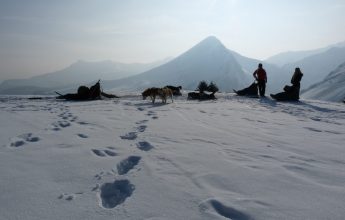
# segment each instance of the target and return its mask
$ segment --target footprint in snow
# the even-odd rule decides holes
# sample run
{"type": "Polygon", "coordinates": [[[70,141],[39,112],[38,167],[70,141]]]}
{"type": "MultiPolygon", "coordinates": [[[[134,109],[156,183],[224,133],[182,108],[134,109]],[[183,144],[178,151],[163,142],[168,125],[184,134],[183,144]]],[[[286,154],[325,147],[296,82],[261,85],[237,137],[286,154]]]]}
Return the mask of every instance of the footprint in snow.
{"type": "Polygon", "coordinates": [[[117,153],[111,150],[105,149],[107,150],[92,149],[92,151],[96,156],[103,157],[110,156],[112,157],[117,156],[117,153]]]}
{"type": "Polygon", "coordinates": [[[12,138],[12,140],[10,144],[10,147],[20,147],[26,144],[26,142],[37,142],[41,139],[39,137],[31,135],[33,134],[31,133],[25,133],[27,134],[23,134],[18,136],[14,138],[12,138]]]}
{"type": "Polygon", "coordinates": [[[70,122],[75,122],[78,117],[77,116],[73,116],[70,120],[70,122]]]}
{"type": "Polygon", "coordinates": [[[140,125],[138,124],[143,124],[148,122],[148,120],[142,120],[135,123],[137,124],[140,125]]]}
{"type": "Polygon", "coordinates": [[[79,136],[81,138],[88,138],[88,136],[84,134],[77,134],[77,136],[79,136]]]}
{"type": "Polygon", "coordinates": [[[79,192],[77,193],[71,194],[63,193],[58,196],[58,199],[63,199],[67,201],[71,201],[76,198],[76,195],[80,195],[84,193],[83,192],[79,192]]]}
{"type": "Polygon", "coordinates": [[[112,183],[107,183],[103,184],[100,188],[100,194],[99,194],[101,201],[101,207],[109,209],[114,208],[118,205],[123,203],[129,197],[130,197],[135,189],[135,186],[132,184],[127,180],[117,180],[112,183]]]}
{"type": "Polygon", "coordinates": [[[144,132],[146,130],[147,126],[145,125],[141,125],[137,127],[138,132],[144,132]]]}
{"type": "Polygon", "coordinates": [[[105,157],[106,155],[102,150],[94,149],[92,149],[92,152],[96,155],[100,157],[105,157]]]}
{"type": "Polygon", "coordinates": [[[41,139],[39,137],[35,136],[32,135],[32,133],[29,133],[21,135],[19,137],[24,139],[25,141],[30,142],[37,142],[41,139]]]}
{"type": "Polygon", "coordinates": [[[25,144],[26,143],[22,140],[15,140],[17,141],[12,141],[10,145],[12,147],[19,147],[25,144]]]}
{"type": "Polygon", "coordinates": [[[115,151],[108,150],[104,150],[104,153],[107,154],[107,155],[112,157],[117,156],[117,153],[113,152],[115,151]]]}
{"type": "Polygon", "coordinates": [[[70,122],[66,121],[59,121],[58,124],[61,128],[63,128],[71,126],[70,122]]]}
{"type": "Polygon", "coordinates": [[[53,126],[52,130],[54,131],[58,131],[62,129],[56,126],[53,126]]]}
{"type": "Polygon", "coordinates": [[[122,136],[120,136],[121,139],[132,140],[133,140],[137,138],[137,133],[135,132],[130,132],[122,136]]]}
{"type": "Polygon", "coordinates": [[[200,210],[204,212],[214,212],[219,215],[229,219],[238,220],[249,220],[253,219],[250,215],[246,213],[229,206],[225,205],[221,202],[215,199],[210,199],[205,201],[199,205],[200,210]]]}
{"type": "Polygon", "coordinates": [[[149,151],[154,148],[149,142],[145,141],[140,141],[142,142],[139,142],[136,144],[138,149],[142,150],[143,151],[149,151]]]}
{"type": "Polygon", "coordinates": [[[81,121],[79,122],[78,123],[78,124],[83,125],[88,125],[89,123],[81,121]]]}
{"type": "Polygon", "coordinates": [[[127,173],[135,167],[139,162],[141,158],[142,157],[136,156],[129,156],[129,157],[123,160],[118,164],[117,165],[117,170],[119,175],[123,175],[127,173]]]}
{"type": "Polygon", "coordinates": [[[153,111],[148,111],[147,114],[149,116],[153,116],[157,114],[153,111]]]}

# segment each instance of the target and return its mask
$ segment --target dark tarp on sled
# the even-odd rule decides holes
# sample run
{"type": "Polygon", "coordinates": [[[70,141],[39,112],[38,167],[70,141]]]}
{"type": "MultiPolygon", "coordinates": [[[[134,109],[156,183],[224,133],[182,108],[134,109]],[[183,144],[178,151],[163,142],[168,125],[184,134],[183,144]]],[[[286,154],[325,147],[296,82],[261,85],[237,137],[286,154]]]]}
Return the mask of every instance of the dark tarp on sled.
{"type": "Polygon", "coordinates": [[[237,90],[239,91],[234,90],[235,93],[240,96],[246,96],[257,97],[258,95],[257,83],[255,82],[253,82],[250,86],[241,90],[237,90]]]}
{"type": "Polygon", "coordinates": [[[57,92],[56,92],[59,96],[55,98],[59,99],[62,99],[74,101],[78,101],[97,100],[102,99],[102,97],[111,98],[119,98],[118,96],[111,94],[104,93],[101,89],[100,84],[100,79],[97,83],[89,88],[86,86],[80,86],[78,89],[77,93],[70,93],[63,95],[57,92]]]}
{"type": "Polygon", "coordinates": [[[282,92],[275,94],[271,94],[270,96],[274,99],[278,101],[298,101],[299,99],[299,90],[300,90],[299,86],[293,86],[295,85],[290,86],[286,85],[284,88],[284,92],[282,92]]]}

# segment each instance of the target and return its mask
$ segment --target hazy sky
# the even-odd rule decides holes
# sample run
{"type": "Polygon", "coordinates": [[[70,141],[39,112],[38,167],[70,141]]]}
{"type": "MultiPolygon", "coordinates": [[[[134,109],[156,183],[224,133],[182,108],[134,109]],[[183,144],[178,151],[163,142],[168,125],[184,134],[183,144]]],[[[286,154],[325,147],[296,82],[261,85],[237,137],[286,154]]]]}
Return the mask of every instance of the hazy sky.
{"type": "Polygon", "coordinates": [[[96,61],[104,59],[125,62],[149,62],[177,56],[208,36],[213,35],[223,42],[226,47],[251,58],[264,59],[277,53],[289,50],[304,50],[322,47],[345,40],[345,0],[58,0],[54,1],[44,0],[0,0],[0,79],[25,77],[57,70],[67,66],[78,60],[85,60],[96,61]]]}

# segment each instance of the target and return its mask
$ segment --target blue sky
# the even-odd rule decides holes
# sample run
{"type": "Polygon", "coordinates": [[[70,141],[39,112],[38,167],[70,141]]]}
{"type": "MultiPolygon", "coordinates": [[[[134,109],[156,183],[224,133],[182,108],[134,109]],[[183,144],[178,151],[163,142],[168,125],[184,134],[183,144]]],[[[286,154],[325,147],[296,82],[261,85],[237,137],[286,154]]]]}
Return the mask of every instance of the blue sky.
{"type": "Polygon", "coordinates": [[[27,77],[60,69],[78,60],[86,60],[95,61],[104,59],[125,62],[149,62],[177,56],[211,34],[217,37],[227,47],[244,55],[252,58],[263,59],[280,52],[291,50],[308,50],[322,47],[345,40],[345,0],[339,0],[187,0],[124,0],[60,0],[56,1],[40,0],[0,0],[0,79],[27,77]]]}

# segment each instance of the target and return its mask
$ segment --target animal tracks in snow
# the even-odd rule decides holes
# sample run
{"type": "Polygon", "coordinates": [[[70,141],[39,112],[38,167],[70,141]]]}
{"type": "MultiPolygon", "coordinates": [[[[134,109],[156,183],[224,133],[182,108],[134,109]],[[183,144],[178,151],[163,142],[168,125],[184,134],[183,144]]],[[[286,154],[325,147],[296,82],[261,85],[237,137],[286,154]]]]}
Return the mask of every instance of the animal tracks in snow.
{"type": "Polygon", "coordinates": [[[101,157],[105,157],[106,155],[102,150],[94,149],[92,149],[92,152],[97,156],[101,157]]]}
{"type": "Polygon", "coordinates": [[[115,151],[108,150],[104,150],[104,153],[107,155],[112,157],[117,156],[117,153],[113,152],[115,151]]]}
{"type": "Polygon", "coordinates": [[[58,127],[59,125],[62,129],[63,128],[71,126],[71,123],[67,121],[58,121],[58,127]]]}
{"type": "Polygon", "coordinates": [[[71,126],[71,123],[68,121],[59,121],[52,123],[52,128],[53,126],[52,130],[57,131],[62,130],[60,129],[65,128],[71,126]]]}
{"type": "Polygon", "coordinates": [[[119,175],[123,175],[127,173],[135,167],[139,162],[141,158],[142,157],[136,156],[129,156],[129,157],[121,161],[117,166],[117,170],[119,175]]]}
{"type": "Polygon", "coordinates": [[[88,138],[88,136],[84,134],[77,134],[77,136],[79,136],[81,138],[88,138]]]}
{"type": "Polygon", "coordinates": [[[215,199],[208,199],[200,204],[199,207],[201,211],[205,212],[209,212],[214,213],[229,219],[238,220],[249,220],[253,219],[250,215],[246,213],[224,204],[222,202],[215,199]]]}
{"type": "Polygon", "coordinates": [[[156,113],[156,112],[149,110],[151,111],[148,111],[146,115],[149,116],[151,116],[152,119],[158,119],[158,117],[156,113]]]}
{"type": "Polygon", "coordinates": [[[135,123],[137,124],[140,125],[138,124],[143,124],[148,122],[148,120],[142,120],[135,123]]]}
{"type": "Polygon", "coordinates": [[[131,140],[135,140],[137,137],[137,133],[135,132],[130,132],[124,135],[120,136],[121,139],[131,140]]]}
{"type": "Polygon", "coordinates": [[[143,151],[149,151],[154,148],[149,142],[145,141],[140,141],[142,142],[139,142],[136,144],[138,149],[142,150],[143,151]]]}
{"type": "Polygon", "coordinates": [[[69,110],[70,109],[66,106],[62,106],[58,109],[63,113],[58,114],[57,117],[61,120],[59,120],[56,122],[52,123],[52,130],[54,131],[58,131],[62,129],[63,128],[69,127],[72,125],[71,123],[76,121],[78,117],[73,115],[69,110]]]}
{"type": "Polygon", "coordinates": [[[77,192],[79,193],[66,194],[68,193],[63,193],[59,195],[58,199],[63,199],[67,201],[71,201],[75,199],[77,195],[81,195],[84,193],[82,192],[77,192]]]}
{"type": "Polygon", "coordinates": [[[39,137],[31,135],[33,134],[31,133],[26,133],[28,134],[24,134],[20,136],[18,137],[20,137],[24,139],[26,140],[24,141],[31,142],[37,142],[41,139],[39,137]]]}
{"type": "Polygon", "coordinates": [[[117,156],[117,153],[111,150],[106,149],[106,150],[93,149],[91,150],[96,156],[101,157],[111,156],[112,157],[117,156]]]}
{"type": "Polygon", "coordinates": [[[147,126],[145,125],[141,125],[137,127],[138,132],[144,132],[146,130],[147,126]]]}
{"type": "Polygon", "coordinates": [[[76,120],[77,118],[77,116],[75,116],[70,112],[68,111],[70,110],[62,110],[64,111],[57,116],[59,117],[63,120],[69,121],[72,122],[76,120]]]}
{"type": "Polygon", "coordinates": [[[9,146],[12,147],[20,147],[24,145],[28,142],[36,142],[40,141],[40,138],[36,136],[32,136],[34,135],[31,133],[25,133],[27,134],[23,134],[16,137],[12,138],[11,142],[9,146]]]}
{"type": "MultiPolygon", "coordinates": [[[[96,186],[92,188],[92,191],[98,191],[101,202],[101,207],[109,209],[114,208],[119,205],[123,203],[127,198],[131,196],[135,188],[134,184],[131,184],[129,180],[126,179],[122,180],[117,180],[111,183],[105,183],[102,185],[97,184],[96,186]]],[[[116,165],[117,173],[119,175],[124,175],[128,173],[136,167],[139,163],[142,158],[139,156],[135,156],[131,155],[121,161],[116,165]]],[[[133,140],[137,139],[139,133],[143,133],[147,129],[147,125],[145,125],[149,120],[143,120],[135,122],[136,126],[134,131],[129,132],[124,135],[120,136],[121,139],[126,140],[133,140]]],[[[99,157],[114,156],[118,155],[112,151],[112,147],[105,150],[93,149],[92,148],[92,152],[99,157]]],[[[142,151],[150,151],[153,147],[149,142],[145,141],[141,141],[136,144],[138,149],[142,151]]],[[[146,115],[151,117],[153,119],[157,119],[156,113],[153,111],[148,111],[146,115]]],[[[101,180],[103,174],[98,174],[95,176],[97,180],[101,180]]],[[[143,111],[146,109],[138,106],[137,111],[143,111]]]]}
{"type": "Polygon", "coordinates": [[[117,180],[112,183],[105,183],[100,187],[100,191],[99,195],[101,200],[101,204],[103,208],[105,208],[109,209],[114,208],[119,205],[123,203],[128,197],[130,197],[135,189],[135,185],[131,184],[129,180],[117,180]]]}

